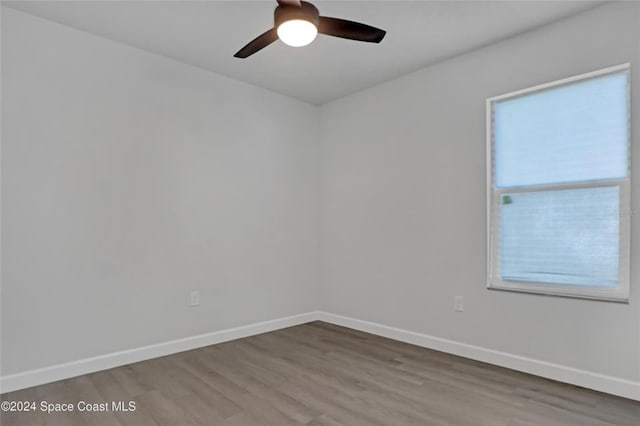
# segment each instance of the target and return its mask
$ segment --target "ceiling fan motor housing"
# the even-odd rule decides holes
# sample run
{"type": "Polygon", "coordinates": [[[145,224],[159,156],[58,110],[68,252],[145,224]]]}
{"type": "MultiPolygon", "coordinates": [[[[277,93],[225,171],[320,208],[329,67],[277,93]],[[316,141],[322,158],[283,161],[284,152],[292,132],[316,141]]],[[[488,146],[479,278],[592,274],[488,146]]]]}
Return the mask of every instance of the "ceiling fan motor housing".
{"type": "Polygon", "coordinates": [[[279,27],[284,22],[297,19],[305,20],[312,23],[314,26],[318,27],[319,23],[319,11],[313,4],[302,1],[300,7],[296,6],[280,5],[274,10],[274,16],[275,28],[279,27]]]}

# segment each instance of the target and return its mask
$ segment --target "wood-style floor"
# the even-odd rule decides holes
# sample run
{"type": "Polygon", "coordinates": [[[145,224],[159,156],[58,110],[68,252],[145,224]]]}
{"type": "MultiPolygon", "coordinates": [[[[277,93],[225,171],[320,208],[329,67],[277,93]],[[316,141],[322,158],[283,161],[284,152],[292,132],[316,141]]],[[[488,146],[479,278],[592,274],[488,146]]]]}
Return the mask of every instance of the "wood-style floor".
{"type": "Polygon", "coordinates": [[[73,403],[86,402],[136,401],[135,412],[69,413],[3,413],[0,418],[2,426],[17,425],[134,425],[146,426],[217,425],[228,426],[251,425],[328,425],[509,425],[530,426],[575,425],[640,425],[640,403],[441,353],[321,322],[316,322],[164,357],[2,395],[2,400],[73,403]]]}

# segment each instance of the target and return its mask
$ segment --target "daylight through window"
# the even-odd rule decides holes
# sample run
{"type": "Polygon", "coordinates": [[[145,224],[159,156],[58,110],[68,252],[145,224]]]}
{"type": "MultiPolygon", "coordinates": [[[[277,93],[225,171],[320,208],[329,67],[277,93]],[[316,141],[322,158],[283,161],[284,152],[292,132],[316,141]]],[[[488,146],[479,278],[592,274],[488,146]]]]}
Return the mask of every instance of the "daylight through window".
{"type": "Polygon", "coordinates": [[[630,68],[626,64],[493,98],[487,100],[488,134],[488,253],[488,288],[610,300],[627,301],[629,294],[630,177],[630,68]]]}

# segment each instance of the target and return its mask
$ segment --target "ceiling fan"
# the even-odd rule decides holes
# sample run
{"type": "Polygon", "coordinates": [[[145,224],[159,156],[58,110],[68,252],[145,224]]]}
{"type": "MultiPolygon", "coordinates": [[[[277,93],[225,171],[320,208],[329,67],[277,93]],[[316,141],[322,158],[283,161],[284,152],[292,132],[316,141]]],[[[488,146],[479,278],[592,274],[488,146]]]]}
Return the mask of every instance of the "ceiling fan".
{"type": "Polygon", "coordinates": [[[237,52],[234,56],[238,58],[246,58],[264,48],[278,39],[291,46],[298,47],[306,45],[312,42],[318,33],[359,41],[378,43],[384,38],[386,31],[362,23],[336,18],[320,16],[317,8],[309,2],[298,0],[277,0],[278,5],[274,12],[274,27],[265,32],[257,37],[237,52]]]}

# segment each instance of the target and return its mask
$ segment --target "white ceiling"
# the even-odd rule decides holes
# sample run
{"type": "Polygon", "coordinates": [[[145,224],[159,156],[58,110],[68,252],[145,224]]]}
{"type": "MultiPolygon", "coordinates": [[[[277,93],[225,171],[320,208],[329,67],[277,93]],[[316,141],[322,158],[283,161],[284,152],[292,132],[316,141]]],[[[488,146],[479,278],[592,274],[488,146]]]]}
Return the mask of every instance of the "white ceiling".
{"type": "Polygon", "coordinates": [[[278,41],[250,58],[238,59],[232,56],[243,45],[273,25],[274,0],[255,1],[3,1],[7,6],[159,54],[316,104],[321,104],[407,73],[444,59],[540,26],[596,6],[599,2],[585,1],[315,1],[322,15],[355,20],[385,29],[388,35],[379,45],[340,39],[320,35],[310,46],[292,49],[278,41]]]}

